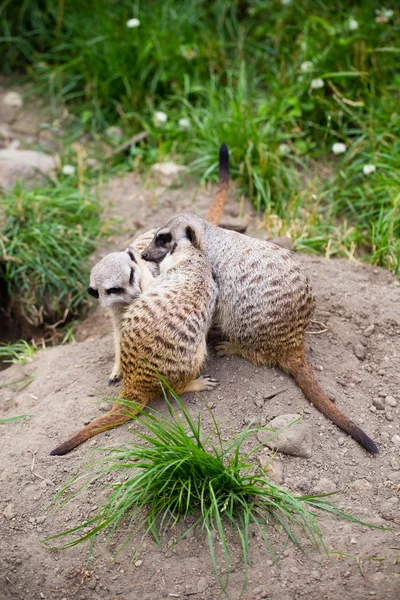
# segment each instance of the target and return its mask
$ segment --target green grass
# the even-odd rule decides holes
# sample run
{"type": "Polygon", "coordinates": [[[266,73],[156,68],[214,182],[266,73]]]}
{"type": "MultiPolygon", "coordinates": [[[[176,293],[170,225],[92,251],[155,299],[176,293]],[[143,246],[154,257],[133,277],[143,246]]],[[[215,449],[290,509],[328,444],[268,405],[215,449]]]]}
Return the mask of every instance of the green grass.
{"type": "Polygon", "coordinates": [[[200,416],[193,420],[181,400],[171,392],[180,415],[173,408],[165,393],[169,416],[154,411],[142,412],[140,417],[135,417],[135,441],[120,448],[102,449],[107,455],[97,460],[87,463],[83,471],[59,491],[54,500],[60,508],[95,485],[105,493],[105,501],[90,519],[45,540],[50,545],[66,537],[63,549],[89,540],[91,550],[96,539],[101,534],[109,542],[117,531],[122,529],[124,538],[119,551],[134,539],[134,558],[144,537],[150,532],[158,544],[162,545],[163,535],[181,521],[185,524],[176,544],[197,526],[199,535],[205,536],[216,578],[223,591],[227,592],[233,546],[239,547],[243,566],[243,593],[246,587],[250,548],[250,532],[253,527],[264,543],[267,551],[276,563],[283,546],[290,542],[303,551],[312,546],[326,552],[316,514],[321,511],[358,523],[362,521],[336,508],[326,497],[330,494],[296,496],[272,482],[256,469],[251,459],[259,446],[244,454],[243,444],[256,432],[250,427],[223,442],[218,425],[213,417],[214,427],[213,436],[206,436],[202,430],[200,416]],[[281,532],[278,550],[274,548],[273,539],[277,530],[281,532]],[[142,432],[136,429],[140,423],[142,432]]]}
{"type": "Polygon", "coordinates": [[[0,358],[4,363],[23,364],[27,362],[31,362],[34,355],[37,349],[24,340],[19,341],[11,344],[0,343],[0,358]]]}
{"type": "Polygon", "coordinates": [[[6,418],[0,418],[0,424],[6,424],[14,422],[21,420],[23,420],[32,416],[33,415],[27,414],[23,415],[22,415],[6,418]]]}
{"type": "Polygon", "coordinates": [[[0,274],[7,284],[13,313],[22,317],[36,328],[44,323],[51,324],[62,321],[78,312],[86,300],[86,290],[89,273],[87,261],[89,255],[95,248],[102,226],[100,220],[101,206],[89,191],[84,187],[79,186],[68,177],[55,183],[30,191],[25,190],[19,185],[1,197],[0,210],[0,238],[2,253],[0,257],[0,274]]]}
{"type": "Polygon", "coordinates": [[[337,255],[355,255],[399,273],[400,237],[399,189],[400,151],[400,121],[398,114],[400,79],[400,15],[397,1],[389,0],[383,5],[376,0],[348,1],[293,0],[284,4],[279,0],[233,1],[170,0],[142,2],[101,0],[74,3],[33,0],[23,3],[5,2],[0,10],[0,57],[7,73],[19,68],[54,106],[68,105],[76,135],[89,130],[98,141],[107,126],[120,123],[127,137],[145,128],[151,136],[131,151],[130,165],[147,164],[171,157],[190,164],[203,178],[216,178],[217,147],[224,140],[231,150],[232,174],[241,193],[248,194],[255,206],[266,212],[265,224],[270,234],[290,232],[298,249],[337,255]],[[153,119],[155,110],[165,111],[169,121],[157,128],[153,119]],[[331,146],[339,141],[348,148],[344,154],[335,157],[331,146]],[[133,17],[140,18],[140,26],[131,30],[125,23],[133,17]],[[190,118],[190,130],[180,131],[179,119],[190,118]],[[377,171],[365,176],[363,166],[374,164],[377,171]]]}

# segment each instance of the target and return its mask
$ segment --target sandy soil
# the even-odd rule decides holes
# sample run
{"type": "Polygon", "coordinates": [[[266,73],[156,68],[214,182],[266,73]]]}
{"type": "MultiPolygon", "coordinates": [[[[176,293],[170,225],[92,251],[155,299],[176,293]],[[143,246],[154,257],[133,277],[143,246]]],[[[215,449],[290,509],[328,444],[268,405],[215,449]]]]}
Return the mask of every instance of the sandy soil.
{"type": "MultiPolygon", "coordinates": [[[[252,537],[247,599],[329,599],[364,600],[368,597],[387,600],[400,598],[400,494],[396,487],[400,482],[400,366],[400,283],[384,270],[338,260],[298,255],[313,281],[318,305],[313,329],[325,331],[308,335],[308,350],[320,380],[342,411],[361,425],[373,437],[381,451],[375,459],[312,408],[290,378],[275,369],[258,368],[236,357],[216,358],[212,349],[205,371],[220,381],[220,387],[204,395],[226,436],[238,431],[251,419],[262,425],[279,414],[300,412],[313,435],[311,459],[277,455],[284,468],[284,485],[298,494],[333,487],[341,491],[337,501],[341,507],[373,523],[393,527],[390,531],[373,531],[325,515],[320,523],[327,547],[341,555],[302,554],[288,543],[277,568],[272,562],[257,534],[252,537]],[[283,388],[283,392],[268,401],[265,397],[283,388]],[[373,401],[385,410],[371,409],[373,401]]],[[[5,599],[92,600],[96,598],[138,600],[168,598],[212,599],[219,596],[206,543],[200,530],[171,550],[159,548],[149,536],[143,545],[136,566],[130,566],[133,543],[113,561],[115,547],[99,541],[86,568],[87,546],[49,553],[41,544],[41,539],[86,519],[101,499],[96,488],[55,514],[46,506],[91,448],[128,442],[134,434],[125,426],[99,436],[65,457],[50,457],[50,450],[106,408],[103,397],[109,393],[107,382],[112,362],[112,341],[108,319],[96,309],[77,329],[77,343],[41,351],[30,365],[13,366],[1,373],[0,399],[2,416],[31,413],[31,419],[1,426],[0,518],[0,597],[5,599]],[[28,376],[35,378],[22,391],[14,382],[28,376]]],[[[113,199],[115,213],[123,216],[120,234],[99,249],[96,259],[111,248],[123,248],[135,232],[163,222],[173,213],[191,208],[204,215],[212,190],[201,190],[193,203],[193,187],[164,190],[158,186],[143,188],[135,174],[113,181],[104,195],[113,199]]],[[[206,431],[211,427],[211,419],[200,398],[188,393],[184,398],[193,416],[200,412],[206,431]]],[[[232,555],[231,596],[237,599],[242,581],[242,569],[235,546],[232,555]]],[[[252,214],[248,233],[263,237],[252,214]]],[[[229,219],[238,211],[233,201],[225,211],[229,219]]],[[[152,404],[156,409],[165,410],[161,400],[152,404]]]]}

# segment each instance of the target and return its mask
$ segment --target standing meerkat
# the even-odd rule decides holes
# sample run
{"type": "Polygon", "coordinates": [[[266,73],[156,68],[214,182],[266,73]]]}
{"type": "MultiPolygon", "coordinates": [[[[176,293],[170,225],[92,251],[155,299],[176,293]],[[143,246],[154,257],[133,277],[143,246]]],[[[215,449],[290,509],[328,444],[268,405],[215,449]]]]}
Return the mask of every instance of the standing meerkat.
{"type": "MultiPolygon", "coordinates": [[[[178,394],[211,389],[218,382],[208,377],[197,377],[206,356],[206,336],[210,326],[217,296],[217,288],[210,265],[203,253],[192,244],[194,233],[188,226],[185,235],[171,249],[170,253],[160,265],[160,274],[127,309],[122,319],[121,336],[121,363],[123,374],[124,388],[119,397],[129,399],[141,409],[152,399],[160,395],[161,385],[157,372],[161,374],[168,383],[178,394]]],[[[90,438],[104,431],[118,426],[129,420],[138,411],[133,409],[127,414],[126,407],[116,402],[109,412],[93,421],[67,441],[52,451],[50,455],[63,455],[90,438]]]]}
{"type": "Polygon", "coordinates": [[[120,381],[122,376],[120,360],[120,331],[123,316],[128,306],[138,298],[146,286],[148,278],[147,272],[150,270],[152,276],[159,276],[159,265],[148,263],[144,268],[139,254],[150,242],[156,230],[151,230],[138,237],[126,251],[112,253],[108,254],[92,268],[90,276],[90,284],[87,291],[93,297],[99,300],[102,306],[109,312],[113,326],[115,357],[113,367],[108,381],[108,385],[115,385],[120,381]],[[141,281],[144,276],[145,281],[141,281]]]}
{"type": "MultiPolygon", "coordinates": [[[[101,305],[109,312],[113,326],[115,357],[113,367],[108,381],[108,385],[116,385],[122,378],[120,358],[120,338],[121,320],[128,306],[137,299],[141,292],[141,270],[135,261],[134,254],[141,253],[150,243],[155,236],[156,228],[144,233],[131,243],[125,252],[116,252],[107,255],[93,267],[90,276],[90,283],[87,291],[94,298],[99,300],[101,305]]],[[[224,142],[219,149],[219,181],[218,186],[206,218],[209,222],[218,225],[220,221],[229,189],[229,150],[224,142]]],[[[148,263],[148,267],[154,277],[159,276],[159,268],[157,263],[148,263]]]]}
{"type": "Polygon", "coordinates": [[[219,294],[215,317],[215,323],[227,340],[216,347],[220,354],[240,355],[258,365],[278,366],[292,375],[298,385],[316,408],[373,454],[379,453],[375,443],[354,423],[338,410],[320,386],[305,355],[304,344],[305,333],[315,306],[315,302],[309,280],[303,268],[294,258],[291,252],[268,242],[249,237],[235,232],[221,229],[192,214],[182,214],[170,220],[165,226],[160,228],[149,246],[141,255],[145,260],[157,262],[162,260],[166,253],[184,237],[187,226],[192,228],[198,245],[210,262],[219,287],[219,294]]]}

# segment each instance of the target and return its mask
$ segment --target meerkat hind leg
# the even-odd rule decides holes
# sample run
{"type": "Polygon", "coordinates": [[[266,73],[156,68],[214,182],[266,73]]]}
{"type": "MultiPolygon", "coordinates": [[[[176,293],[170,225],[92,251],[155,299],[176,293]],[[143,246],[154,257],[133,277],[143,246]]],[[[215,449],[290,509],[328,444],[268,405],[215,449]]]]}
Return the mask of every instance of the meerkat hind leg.
{"type": "Polygon", "coordinates": [[[214,379],[207,375],[205,375],[191,381],[186,387],[182,393],[191,392],[198,392],[210,390],[214,388],[218,385],[218,381],[214,379]]]}
{"type": "Polygon", "coordinates": [[[246,357],[241,347],[235,342],[228,341],[224,341],[216,344],[215,349],[218,356],[237,355],[246,357]]]}

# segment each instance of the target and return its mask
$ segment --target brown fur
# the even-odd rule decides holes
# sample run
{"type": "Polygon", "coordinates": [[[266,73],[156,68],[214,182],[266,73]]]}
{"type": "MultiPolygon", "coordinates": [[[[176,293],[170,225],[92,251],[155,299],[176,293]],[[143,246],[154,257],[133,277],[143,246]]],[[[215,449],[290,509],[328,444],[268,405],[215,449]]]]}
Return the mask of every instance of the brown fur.
{"type": "Polygon", "coordinates": [[[219,287],[219,294],[214,323],[228,340],[217,347],[221,353],[240,355],[259,365],[276,365],[290,373],[309,400],[324,414],[355,439],[371,453],[377,453],[378,449],[370,438],[335,407],[320,387],[304,354],[304,338],[315,304],[310,284],[302,266],[294,258],[292,253],[273,244],[219,228],[192,214],[184,214],[172,219],[158,231],[154,239],[141,256],[146,260],[161,261],[171,245],[179,241],[189,225],[193,229],[195,238],[212,265],[219,287]],[[170,242],[163,247],[154,242],[161,231],[163,235],[170,234],[170,242]]]}
{"type": "MultiPolygon", "coordinates": [[[[199,370],[206,356],[206,336],[211,323],[217,292],[210,265],[200,250],[191,245],[188,240],[183,242],[162,262],[161,273],[127,310],[122,320],[121,339],[121,361],[124,383],[124,388],[119,397],[133,401],[140,409],[161,393],[161,384],[157,372],[161,374],[172,388],[179,394],[189,391],[199,391],[213,387],[216,382],[207,378],[197,378],[199,370]],[[189,309],[188,315],[182,313],[185,308],[189,309]]],[[[65,454],[86,440],[108,429],[118,426],[131,418],[138,411],[133,404],[130,410],[117,402],[108,413],[96,419],[64,443],[51,452],[52,456],[65,454]]]]}

